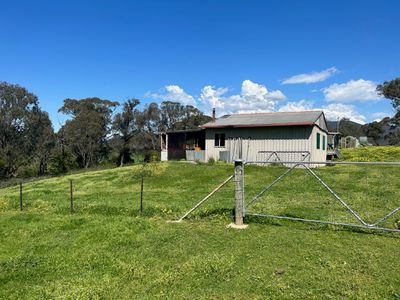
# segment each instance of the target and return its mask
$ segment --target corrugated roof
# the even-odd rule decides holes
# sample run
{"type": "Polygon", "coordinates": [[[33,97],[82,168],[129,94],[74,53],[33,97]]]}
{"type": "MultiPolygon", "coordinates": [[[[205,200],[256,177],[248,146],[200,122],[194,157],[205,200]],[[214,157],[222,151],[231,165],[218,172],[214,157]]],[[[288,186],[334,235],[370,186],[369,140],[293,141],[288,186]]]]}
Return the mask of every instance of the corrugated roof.
{"type": "Polygon", "coordinates": [[[240,114],[236,114],[226,115],[219,118],[214,121],[216,122],[210,122],[203,125],[202,128],[213,128],[236,127],[261,127],[284,126],[292,126],[311,125],[315,124],[318,119],[323,112],[321,111],[303,111],[299,112],[284,112],[262,113],[240,114]]]}

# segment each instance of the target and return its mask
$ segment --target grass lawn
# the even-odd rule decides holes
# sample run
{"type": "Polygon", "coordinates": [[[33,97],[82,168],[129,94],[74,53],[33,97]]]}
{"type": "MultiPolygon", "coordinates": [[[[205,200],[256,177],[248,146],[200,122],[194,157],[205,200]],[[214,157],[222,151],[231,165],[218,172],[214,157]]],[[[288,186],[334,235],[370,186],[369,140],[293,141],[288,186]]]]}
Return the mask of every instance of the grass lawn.
{"type": "MultiPolygon", "coordinates": [[[[233,183],[228,184],[187,220],[176,225],[165,221],[176,219],[232,173],[234,167],[226,164],[198,165],[179,162],[150,165],[144,186],[144,213],[139,213],[139,175],[141,165],[72,175],[28,183],[24,187],[24,211],[18,211],[19,188],[15,186],[0,190],[0,299],[96,299],[100,298],[129,299],[142,298],[200,299],[400,299],[400,234],[372,232],[329,226],[270,220],[252,217],[246,221],[251,225],[245,230],[226,229],[226,225],[230,223],[233,204],[233,183]],[[69,213],[69,179],[73,179],[75,187],[75,213],[69,213]]],[[[390,167],[335,166],[319,168],[316,172],[365,219],[372,222],[399,205],[400,168],[390,167]]],[[[303,170],[298,169],[261,198],[249,211],[345,222],[355,222],[328,192],[303,170]]],[[[264,167],[247,166],[245,174],[246,199],[250,200],[260,189],[285,170],[281,167],[264,167]]],[[[385,225],[394,229],[398,215],[388,221],[385,225]]]]}

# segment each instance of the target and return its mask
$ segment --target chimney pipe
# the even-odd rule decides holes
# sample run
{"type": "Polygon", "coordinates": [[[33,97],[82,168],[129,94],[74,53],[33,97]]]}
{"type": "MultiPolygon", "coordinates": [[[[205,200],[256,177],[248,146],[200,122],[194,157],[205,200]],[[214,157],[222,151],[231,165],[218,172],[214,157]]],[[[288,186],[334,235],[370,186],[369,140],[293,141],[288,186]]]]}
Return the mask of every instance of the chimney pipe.
{"type": "Polygon", "coordinates": [[[214,107],[212,110],[212,121],[215,122],[216,118],[216,111],[214,107]]]}

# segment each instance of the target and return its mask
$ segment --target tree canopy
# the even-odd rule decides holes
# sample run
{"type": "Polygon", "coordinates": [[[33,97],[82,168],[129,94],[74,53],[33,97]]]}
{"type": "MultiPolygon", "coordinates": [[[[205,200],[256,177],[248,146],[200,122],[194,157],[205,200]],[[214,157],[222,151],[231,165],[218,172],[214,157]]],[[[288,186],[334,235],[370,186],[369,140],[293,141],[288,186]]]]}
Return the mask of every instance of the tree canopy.
{"type": "Polygon", "coordinates": [[[400,109],[400,77],[389,81],[385,81],[384,83],[377,86],[377,89],[378,93],[386,98],[391,100],[393,108],[394,107],[399,113],[400,109]]]}
{"type": "Polygon", "coordinates": [[[47,113],[40,109],[37,96],[18,85],[9,84],[5,82],[0,82],[0,162],[1,166],[0,171],[2,177],[9,178],[15,176],[19,168],[31,160],[35,157],[39,159],[42,165],[47,161],[49,146],[53,132],[52,126],[47,113]]]}
{"type": "Polygon", "coordinates": [[[139,130],[137,121],[137,117],[140,112],[136,107],[140,104],[140,100],[136,99],[129,99],[123,104],[123,108],[122,112],[116,114],[112,123],[112,128],[114,135],[113,143],[113,147],[118,153],[118,158],[121,167],[124,163],[131,162],[132,160],[130,155],[133,149],[131,142],[132,139],[139,130]]]}
{"type": "Polygon", "coordinates": [[[111,121],[111,115],[115,107],[119,105],[118,102],[96,98],[87,98],[82,100],[72,99],[65,99],[64,104],[59,111],[72,116],[72,119],[68,120],[62,128],[64,132],[67,143],[74,154],[76,155],[78,164],[82,167],[86,168],[97,163],[106,152],[106,138],[109,131],[109,125],[111,121]]]}

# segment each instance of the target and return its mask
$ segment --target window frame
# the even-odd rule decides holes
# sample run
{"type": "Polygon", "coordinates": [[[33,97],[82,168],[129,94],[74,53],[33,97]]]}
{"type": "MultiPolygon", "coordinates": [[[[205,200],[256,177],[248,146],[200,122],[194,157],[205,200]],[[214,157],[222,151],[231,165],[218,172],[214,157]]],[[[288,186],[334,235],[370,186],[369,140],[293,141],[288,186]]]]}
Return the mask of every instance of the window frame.
{"type": "Polygon", "coordinates": [[[316,149],[319,150],[321,149],[321,135],[318,131],[316,137],[316,149]]]}
{"type": "Polygon", "coordinates": [[[219,148],[225,148],[226,142],[226,137],[225,133],[215,133],[214,138],[214,147],[219,148]]]}
{"type": "Polygon", "coordinates": [[[214,147],[219,147],[220,134],[219,133],[215,133],[214,136],[214,147]]]}

